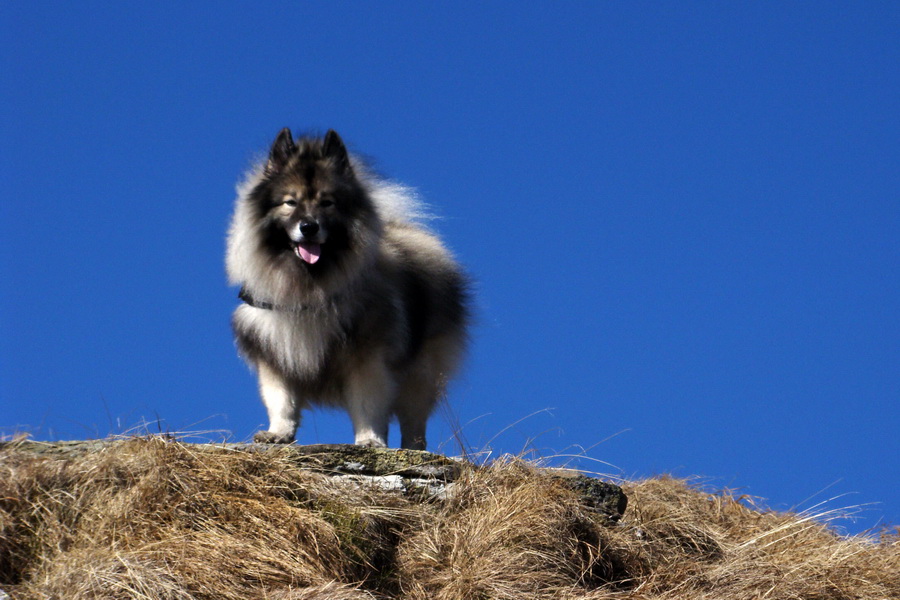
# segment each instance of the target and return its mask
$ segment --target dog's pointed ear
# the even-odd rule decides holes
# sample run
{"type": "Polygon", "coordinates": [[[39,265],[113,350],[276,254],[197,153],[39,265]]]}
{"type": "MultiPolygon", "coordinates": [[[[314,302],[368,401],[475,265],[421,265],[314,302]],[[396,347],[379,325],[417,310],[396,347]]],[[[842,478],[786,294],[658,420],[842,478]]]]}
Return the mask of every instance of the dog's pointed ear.
{"type": "Polygon", "coordinates": [[[278,135],[272,145],[266,167],[266,174],[272,174],[281,171],[287,163],[288,159],[295,149],[295,145],[289,128],[283,128],[278,135]]]}
{"type": "Polygon", "coordinates": [[[344,171],[351,171],[350,161],[348,152],[341,138],[335,131],[330,129],[326,134],[324,138],[322,150],[323,157],[332,159],[339,170],[344,171]]]}

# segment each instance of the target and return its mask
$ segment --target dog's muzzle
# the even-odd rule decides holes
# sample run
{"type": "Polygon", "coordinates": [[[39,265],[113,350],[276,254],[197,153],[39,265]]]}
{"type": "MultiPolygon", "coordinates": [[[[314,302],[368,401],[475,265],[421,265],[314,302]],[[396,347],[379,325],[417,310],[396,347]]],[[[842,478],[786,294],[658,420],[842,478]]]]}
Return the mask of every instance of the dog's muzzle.
{"type": "Polygon", "coordinates": [[[324,243],[326,235],[325,230],[315,221],[301,221],[289,230],[290,239],[296,244],[294,249],[297,256],[307,264],[314,264],[321,258],[321,244],[324,243]]]}

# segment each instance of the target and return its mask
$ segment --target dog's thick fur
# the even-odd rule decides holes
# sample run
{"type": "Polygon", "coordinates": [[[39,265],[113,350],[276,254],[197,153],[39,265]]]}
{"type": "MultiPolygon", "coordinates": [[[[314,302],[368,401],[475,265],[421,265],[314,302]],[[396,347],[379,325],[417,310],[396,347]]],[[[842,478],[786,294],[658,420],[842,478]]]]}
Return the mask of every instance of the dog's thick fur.
{"type": "Polygon", "coordinates": [[[402,448],[425,449],[426,422],[458,364],[465,346],[468,300],[466,276],[438,239],[414,220],[415,200],[406,188],[375,177],[354,157],[349,155],[340,137],[332,130],[322,138],[293,139],[289,129],[283,129],[273,143],[267,160],[256,167],[239,187],[235,211],[228,236],[226,262],[230,283],[241,286],[244,303],[235,310],[232,323],[239,352],[258,373],[260,394],[268,412],[270,427],[254,435],[257,442],[288,443],[294,441],[302,410],[313,403],[346,409],[352,419],[356,444],[386,446],[390,419],[399,419],[402,448]]]}

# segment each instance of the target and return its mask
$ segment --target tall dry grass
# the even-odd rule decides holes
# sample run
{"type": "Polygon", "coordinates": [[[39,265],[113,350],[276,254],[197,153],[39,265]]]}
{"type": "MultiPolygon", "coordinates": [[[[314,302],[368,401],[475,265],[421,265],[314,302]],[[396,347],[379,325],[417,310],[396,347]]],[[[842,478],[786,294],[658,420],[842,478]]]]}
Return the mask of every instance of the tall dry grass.
{"type": "Polygon", "coordinates": [[[581,504],[578,494],[544,471],[519,460],[499,461],[483,468],[466,467],[448,499],[406,497],[371,486],[359,486],[299,467],[285,448],[255,452],[188,444],[161,438],[138,438],[77,456],[40,456],[8,446],[0,451],[0,587],[15,600],[61,599],[342,600],[389,598],[450,600],[513,599],[597,600],[604,599],[742,599],[872,600],[900,598],[900,542],[894,534],[880,539],[839,536],[813,518],[756,509],[726,493],[709,494],[670,477],[628,483],[629,507],[623,519],[614,525],[581,504]]]}

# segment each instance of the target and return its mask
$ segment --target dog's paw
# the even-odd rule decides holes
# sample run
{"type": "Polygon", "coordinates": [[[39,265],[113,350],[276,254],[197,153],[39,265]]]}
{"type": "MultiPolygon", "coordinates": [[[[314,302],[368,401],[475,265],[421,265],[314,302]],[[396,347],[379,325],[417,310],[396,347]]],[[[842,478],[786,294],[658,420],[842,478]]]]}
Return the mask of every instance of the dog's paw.
{"type": "Polygon", "coordinates": [[[386,443],[378,439],[374,438],[368,438],[364,439],[355,441],[355,445],[372,448],[382,448],[387,447],[386,443]]]}
{"type": "Polygon", "coordinates": [[[280,435],[267,431],[259,431],[254,434],[253,439],[254,443],[269,444],[289,444],[294,442],[294,435],[280,435]]]}

